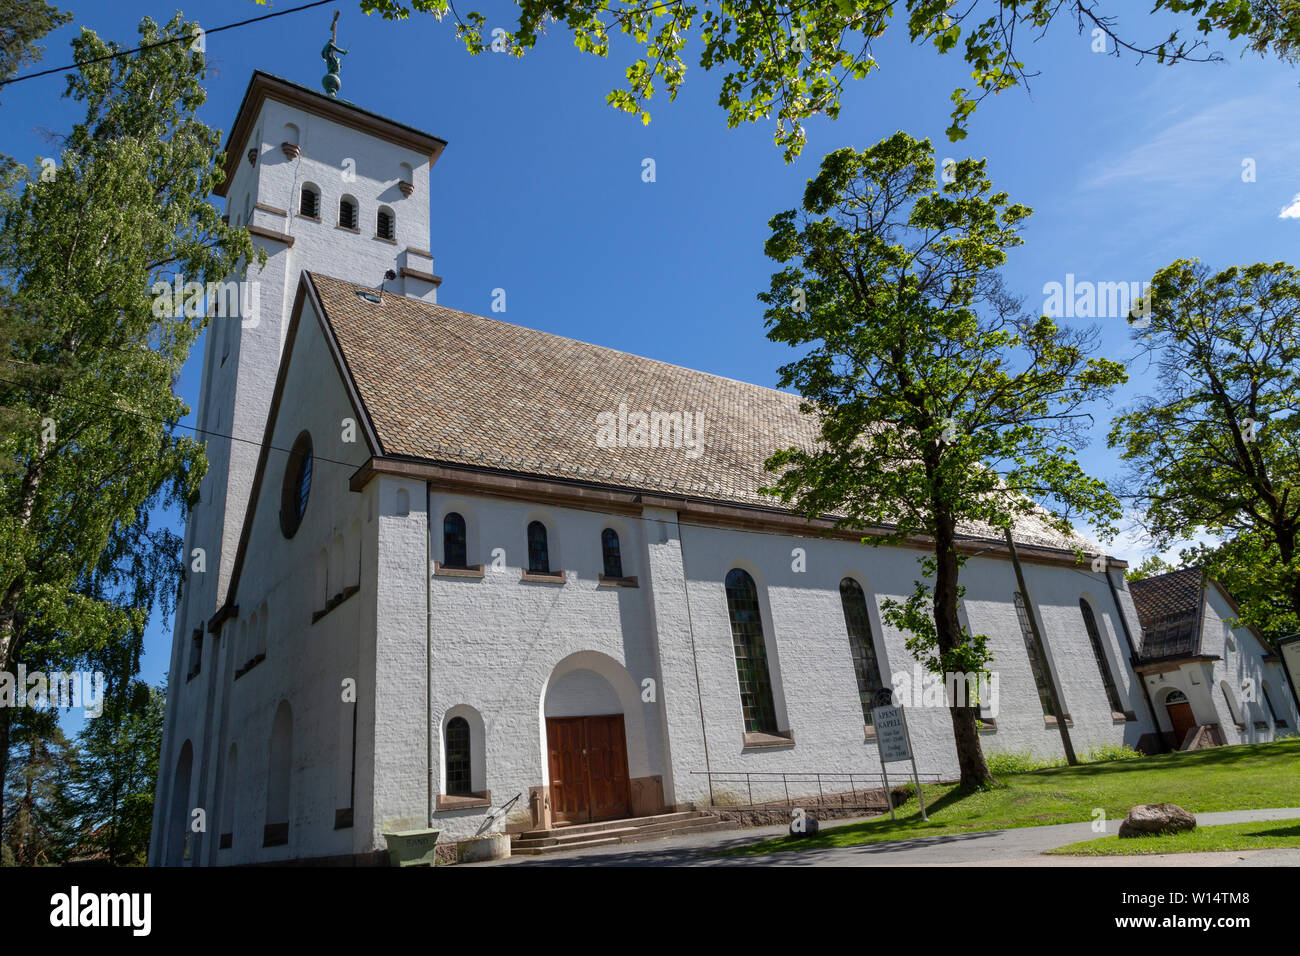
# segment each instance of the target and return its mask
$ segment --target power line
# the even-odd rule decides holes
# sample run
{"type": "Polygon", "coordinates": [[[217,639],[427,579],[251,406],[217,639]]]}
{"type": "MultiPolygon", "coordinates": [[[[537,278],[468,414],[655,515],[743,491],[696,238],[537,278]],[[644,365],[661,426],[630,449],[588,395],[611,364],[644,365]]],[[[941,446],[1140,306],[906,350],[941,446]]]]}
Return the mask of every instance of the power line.
{"type": "MultiPolygon", "coordinates": [[[[15,382],[0,376],[0,384],[6,384],[16,388],[40,392],[54,398],[58,398],[92,407],[107,412],[135,417],[139,419],[173,428],[185,429],[205,437],[221,438],[275,451],[292,453],[292,449],[279,447],[269,443],[222,433],[156,417],[118,406],[110,405],[69,395],[66,393],[29,384],[15,382]]],[[[342,465],[354,470],[359,467],[356,463],[336,460],[313,453],[313,460],[342,465]]],[[[11,362],[15,360],[5,359],[11,362]]]]}
{"type": "MultiPolygon", "coordinates": [[[[179,42],[193,42],[194,35],[186,35],[139,46],[128,50],[120,51],[65,66],[38,71],[0,81],[0,86],[5,86],[26,80],[79,68],[179,42]]],[[[316,0],[314,2],[205,30],[200,29],[205,36],[324,5],[334,0],[316,0]]]]}

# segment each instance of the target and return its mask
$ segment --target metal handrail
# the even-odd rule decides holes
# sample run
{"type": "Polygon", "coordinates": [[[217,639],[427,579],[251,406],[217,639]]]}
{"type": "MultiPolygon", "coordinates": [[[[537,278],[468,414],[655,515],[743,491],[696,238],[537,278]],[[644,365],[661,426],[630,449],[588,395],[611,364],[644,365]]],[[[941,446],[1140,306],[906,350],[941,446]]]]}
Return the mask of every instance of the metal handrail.
{"type": "MultiPolygon", "coordinates": [[[[850,793],[856,794],[859,790],[854,784],[854,780],[881,780],[881,785],[877,789],[883,789],[884,774],[867,772],[839,772],[711,771],[691,771],[691,775],[705,775],[708,779],[711,793],[714,781],[745,780],[749,802],[745,804],[729,805],[744,808],[760,807],[778,801],[767,801],[763,804],[755,804],[753,800],[753,778],[779,778],[784,789],[786,806],[790,808],[794,805],[789,795],[790,778],[815,778],[818,786],[818,800],[820,805],[826,806],[826,795],[823,788],[823,780],[848,779],[850,793]]],[[[940,782],[945,778],[940,773],[919,773],[918,777],[930,782],[940,782]]],[[[839,807],[846,809],[859,808],[858,804],[845,803],[845,794],[841,792],[830,796],[840,796],[839,807]]]]}
{"type": "Polygon", "coordinates": [[[519,800],[522,795],[522,790],[500,807],[490,809],[483,822],[480,826],[475,835],[480,835],[488,828],[495,823],[496,819],[505,815],[511,806],[519,800]]]}

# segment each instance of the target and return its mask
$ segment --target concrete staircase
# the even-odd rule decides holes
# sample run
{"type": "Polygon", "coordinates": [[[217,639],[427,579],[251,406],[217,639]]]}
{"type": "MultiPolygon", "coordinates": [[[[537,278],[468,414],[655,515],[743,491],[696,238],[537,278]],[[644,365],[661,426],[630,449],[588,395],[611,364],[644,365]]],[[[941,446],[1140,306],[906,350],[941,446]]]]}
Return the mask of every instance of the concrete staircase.
{"type": "Polygon", "coordinates": [[[706,832],[735,826],[706,811],[683,811],[643,817],[619,819],[585,824],[576,824],[519,833],[512,835],[511,855],[541,855],[577,849],[657,839],[686,832],[706,832]]]}

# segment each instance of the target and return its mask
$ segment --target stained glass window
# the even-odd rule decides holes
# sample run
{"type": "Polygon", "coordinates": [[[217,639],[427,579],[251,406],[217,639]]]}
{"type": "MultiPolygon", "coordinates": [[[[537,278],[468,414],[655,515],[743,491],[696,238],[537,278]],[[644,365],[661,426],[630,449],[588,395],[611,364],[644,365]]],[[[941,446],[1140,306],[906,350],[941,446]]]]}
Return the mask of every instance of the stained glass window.
{"type": "Polygon", "coordinates": [[[605,576],[619,578],[623,577],[619,539],[617,534],[613,529],[607,528],[602,533],[602,546],[604,570],[605,576]]]}
{"type": "Polygon", "coordinates": [[[732,632],[745,731],[774,733],[778,730],[756,586],[751,576],[742,569],[736,568],[729,572],[724,583],[732,632]]]}
{"type": "Polygon", "coordinates": [[[873,642],[865,595],[861,586],[856,580],[846,577],[840,583],[840,592],[864,722],[869,726],[872,722],[871,711],[881,698],[883,683],[873,642]]]}
{"type": "Polygon", "coordinates": [[[1085,598],[1080,598],[1080,608],[1107,697],[1113,712],[1118,713],[1124,712],[1105,654],[1099,631],[1091,605],[1085,598]]]}
{"type": "Polygon", "coordinates": [[[1040,659],[1033,636],[1026,606],[1021,594],[1017,590],[1014,594],[1014,601],[1019,622],[1034,678],[1043,714],[1051,717],[1051,691],[1046,679],[1043,663],[1040,659]]]}
{"type": "Polygon", "coordinates": [[[467,566],[466,524],[462,516],[454,511],[445,515],[443,532],[444,542],[444,565],[453,568],[463,568],[467,566]]]}
{"type": "Polygon", "coordinates": [[[454,717],[447,723],[445,737],[446,767],[446,794],[451,795],[467,795],[472,792],[471,769],[470,730],[467,720],[462,717],[454,717]]]}
{"type": "Polygon", "coordinates": [[[546,527],[539,521],[533,521],[528,526],[527,532],[529,571],[536,573],[549,573],[550,569],[546,527]]]}

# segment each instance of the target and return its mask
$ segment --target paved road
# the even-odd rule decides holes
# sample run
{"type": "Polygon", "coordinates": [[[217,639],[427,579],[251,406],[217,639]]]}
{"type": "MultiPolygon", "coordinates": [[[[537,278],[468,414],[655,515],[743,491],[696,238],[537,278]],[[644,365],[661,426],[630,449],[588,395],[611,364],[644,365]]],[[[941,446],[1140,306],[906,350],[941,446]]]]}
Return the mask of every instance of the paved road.
{"type": "MultiPolygon", "coordinates": [[[[777,853],[750,857],[715,857],[719,850],[753,843],[786,832],[782,826],[683,835],[637,844],[593,848],[540,857],[516,857],[488,865],[535,866],[947,866],[976,865],[1013,866],[1300,866],[1300,849],[1174,854],[1122,857],[1066,857],[1042,855],[1048,849],[1097,837],[1090,822],[916,838],[852,847],[777,853]]],[[[1300,807],[1197,814],[1198,825],[1207,825],[1300,818],[1300,807]]],[[[1121,820],[1107,820],[1107,834],[1115,834],[1121,820]]],[[[830,821],[827,825],[840,825],[858,821],[830,821]]]]}

